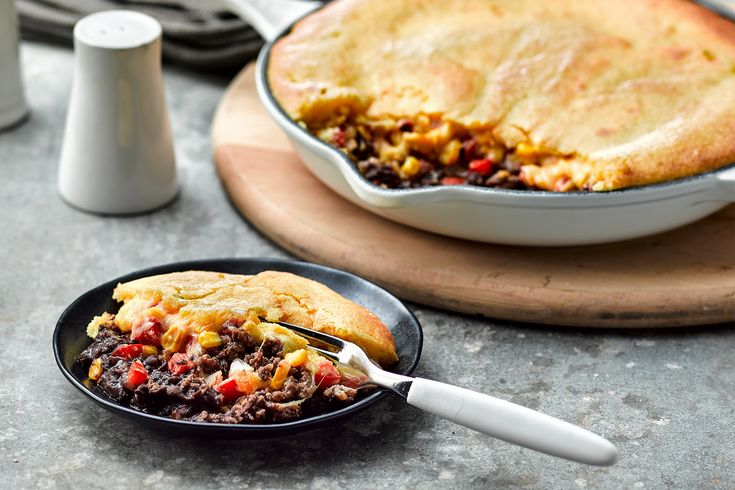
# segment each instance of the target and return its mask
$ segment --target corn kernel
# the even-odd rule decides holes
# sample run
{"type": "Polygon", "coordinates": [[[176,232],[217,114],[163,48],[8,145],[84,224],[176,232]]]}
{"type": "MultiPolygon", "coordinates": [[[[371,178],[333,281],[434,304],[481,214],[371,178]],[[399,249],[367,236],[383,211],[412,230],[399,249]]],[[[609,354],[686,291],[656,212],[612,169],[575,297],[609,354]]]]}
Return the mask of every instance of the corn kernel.
{"type": "Polygon", "coordinates": [[[275,389],[280,389],[283,385],[287,377],[291,367],[289,363],[284,360],[279,363],[273,376],[270,382],[270,388],[275,389]]]}
{"type": "Polygon", "coordinates": [[[207,349],[220,346],[222,343],[222,339],[216,332],[206,331],[201,333],[198,337],[198,341],[202,348],[207,349]]]}
{"type": "Polygon", "coordinates": [[[487,158],[496,164],[502,162],[505,156],[505,150],[501,147],[493,147],[488,150],[487,154],[487,158]]]}
{"type": "Polygon", "coordinates": [[[383,161],[389,161],[396,160],[401,161],[406,158],[408,150],[407,140],[405,137],[398,146],[394,146],[384,141],[377,142],[376,146],[380,160],[383,161]]]}
{"type": "Polygon", "coordinates": [[[100,326],[110,327],[114,325],[114,316],[111,314],[106,312],[99,316],[95,316],[92,320],[87,327],[87,335],[93,338],[97,336],[100,326]]]}
{"type": "Polygon", "coordinates": [[[428,128],[431,123],[430,118],[425,114],[421,114],[416,118],[417,126],[423,129],[428,128]]]}
{"type": "Polygon", "coordinates": [[[144,356],[158,355],[158,350],[155,346],[151,345],[143,345],[142,350],[143,357],[144,356]]]}
{"type": "Polygon", "coordinates": [[[400,166],[400,171],[403,176],[409,178],[415,176],[419,172],[420,168],[420,161],[416,157],[410,156],[405,159],[404,163],[400,166]]]}
{"type": "Polygon", "coordinates": [[[535,159],[539,156],[540,152],[539,149],[531,144],[522,142],[518,144],[515,150],[515,154],[522,160],[527,161],[535,159]]]}
{"type": "MultiPolygon", "coordinates": [[[[448,144],[452,139],[455,132],[455,128],[454,124],[449,121],[444,121],[440,126],[436,128],[429,132],[433,141],[439,146],[448,144]]],[[[461,147],[461,144],[458,145],[461,147]]]]}
{"type": "Polygon", "coordinates": [[[305,349],[300,349],[293,352],[288,353],[284,356],[284,360],[293,367],[297,367],[305,364],[308,358],[307,353],[305,349]]]}
{"type": "Polygon", "coordinates": [[[444,165],[452,165],[456,163],[459,157],[462,145],[458,139],[452,139],[448,144],[444,146],[439,156],[439,161],[444,165]]]}
{"type": "Polygon", "coordinates": [[[169,328],[166,333],[162,336],[161,341],[161,345],[165,350],[173,352],[177,352],[180,348],[183,341],[186,335],[184,329],[178,326],[174,326],[169,328]]]}
{"type": "Polygon", "coordinates": [[[260,319],[258,311],[252,309],[248,311],[247,320],[255,324],[259,324],[260,323],[260,319]]]}
{"type": "Polygon", "coordinates": [[[99,380],[102,374],[103,370],[101,366],[101,359],[97,357],[92,363],[88,371],[88,376],[90,380],[95,381],[99,380]]]}

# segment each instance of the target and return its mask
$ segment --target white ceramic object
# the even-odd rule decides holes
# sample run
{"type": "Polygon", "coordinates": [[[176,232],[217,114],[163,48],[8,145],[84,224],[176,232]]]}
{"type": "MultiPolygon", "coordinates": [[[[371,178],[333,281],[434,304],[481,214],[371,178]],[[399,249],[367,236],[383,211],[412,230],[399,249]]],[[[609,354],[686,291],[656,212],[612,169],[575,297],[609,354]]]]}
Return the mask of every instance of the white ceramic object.
{"type": "Polygon", "coordinates": [[[0,129],[7,128],[21,121],[29,113],[23,89],[19,59],[17,18],[14,0],[0,0],[0,129]]]}
{"type": "Polygon", "coordinates": [[[735,0],[696,0],[697,2],[718,13],[735,21],[735,0]]]}
{"type": "Polygon", "coordinates": [[[105,11],[82,18],[74,27],[75,59],[74,78],[59,168],[59,190],[63,199],[75,207],[92,212],[106,214],[126,214],[150,211],[166,204],[176,196],[178,188],[174,153],[161,72],[161,26],[155,19],[140,13],[129,11],[105,11]]]}
{"type": "Polygon", "coordinates": [[[559,457],[587,464],[605,466],[613,464],[617,456],[617,450],[612,443],[600,436],[564,421],[507,401],[460,387],[421,378],[414,378],[407,394],[407,401],[411,405],[456,423],[506,441],[559,457]]]}
{"type": "MultiPolygon", "coordinates": [[[[602,193],[556,193],[540,191],[518,191],[467,186],[449,186],[399,190],[379,188],[364,179],[344,154],[314,137],[288,117],[271,93],[266,76],[270,51],[274,41],[288,31],[286,27],[261,31],[269,42],[259,54],[256,80],[258,93],[269,114],[288,136],[295,150],[313,174],[346,199],[376,214],[406,225],[453,237],[502,244],[536,246],[566,246],[603,243],[635,238],[669,230],[703,218],[735,201],[735,166],[688,178],[661,184],[602,193]]],[[[306,13],[295,11],[289,23],[285,17],[287,11],[275,9],[280,13],[271,20],[274,26],[287,26],[306,13]]],[[[254,0],[217,0],[229,4],[247,4],[254,0]]],[[[236,12],[248,19],[248,9],[240,8],[236,12]]]]}
{"type": "Polygon", "coordinates": [[[314,0],[177,0],[180,5],[193,10],[224,10],[229,11],[245,20],[266,40],[274,39],[295,20],[307,14],[321,6],[321,2],[314,0]]]}
{"type": "Polygon", "coordinates": [[[387,371],[374,364],[363,350],[353,343],[328,334],[290,323],[275,322],[305,337],[332,348],[326,349],[309,345],[312,349],[344,366],[350,366],[366,376],[363,384],[378,386],[404,398],[411,405],[472,429],[503,440],[555,456],[588,464],[605,466],[613,464],[617,457],[617,448],[609,441],[585,429],[525,407],[475,391],[448,384],[417,377],[412,377],[387,371]]]}

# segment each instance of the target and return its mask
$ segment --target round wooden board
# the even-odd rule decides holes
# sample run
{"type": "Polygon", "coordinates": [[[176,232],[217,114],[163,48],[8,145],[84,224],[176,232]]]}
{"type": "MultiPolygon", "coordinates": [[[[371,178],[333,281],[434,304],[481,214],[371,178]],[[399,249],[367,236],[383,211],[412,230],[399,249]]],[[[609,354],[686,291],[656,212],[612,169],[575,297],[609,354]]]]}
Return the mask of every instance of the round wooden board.
{"type": "Polygon", "coordinates": [[[233,203],[251,223],[284,248],[303,259],[345,269],[372,280],[405,299],[454,311],[525,322],[586,327],[666,327],[709,324],[735,321],[735,205],[689,227],[642,239],[606,245],[569,248],[528,248],[491,245],[449,238],[403,226],[372,214],[339,197],[309,173],[293,153],[286,138],[262,108],[255,91],[253,66],[246,67],[230,85],[215,115],[212,132],[216,168],[233,203]]]}

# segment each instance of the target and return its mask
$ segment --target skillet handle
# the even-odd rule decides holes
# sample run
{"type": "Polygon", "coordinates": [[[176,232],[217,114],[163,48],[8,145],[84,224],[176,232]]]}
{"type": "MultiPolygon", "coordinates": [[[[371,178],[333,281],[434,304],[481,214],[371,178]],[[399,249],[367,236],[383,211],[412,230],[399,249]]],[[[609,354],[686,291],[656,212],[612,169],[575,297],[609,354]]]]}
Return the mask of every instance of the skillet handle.
{"type": "Polygon", "coordinates": [[[246,21],[267,41],[273,41],[284,29],[303,16],[321,6],[320,1],[308,0],[222,0],[226,9],[246,21]]]}
{"type": "Polygon", "coordinates": [[[493,397],[466,389],[438,382],[420,378],[415,378],[412,383],[407,398],[408,403],[456,423],[500,439],[555,456],[593,465],[610,465],[614,463],[617,453],[615,446],[605,439],[579,427],[533,410],[493,397]]]}

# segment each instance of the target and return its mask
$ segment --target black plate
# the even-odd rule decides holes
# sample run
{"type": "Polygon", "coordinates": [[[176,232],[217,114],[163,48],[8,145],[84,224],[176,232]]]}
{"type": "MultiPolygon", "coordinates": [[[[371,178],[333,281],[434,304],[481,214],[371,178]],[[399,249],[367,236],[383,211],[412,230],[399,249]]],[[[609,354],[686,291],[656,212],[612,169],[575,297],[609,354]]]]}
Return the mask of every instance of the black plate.
{"type": "Polygon", "coordinates": [[[251,258],[234,258],[174,263],[141,270],[109,281],[83,294],[66,309],[58,320],[53,337],[53,346],[56,362],[66,378],[83,393],[104,408],[117,414],[162,428],[210,436],[248,438],[283,436],[319,427],[356,414],[386,396],[387,392],[379,390],[340,410],[285,423],[252,425],[242,424],[233,425],[175,420],[145,413],[122,405],[111,399],[92,391],[86,373],[75,367],[75,359],[92,341],[86,334],[86,326],[93,317],[105,311],[116,312],[119,306],[112,298],[112,291],[118,283],[157,274],[196,269],[242,274],[253,274],[266,270],[274,270],[290,272],[321,282],[337,292],[376,313],[393,333],[399,361],[390,371],[409,375],[417,365],[422,348],[423,336],[420,325],[414,315],[393,295],[376,285],[350,273],[311,263],[287,260],[251,258]]]}

